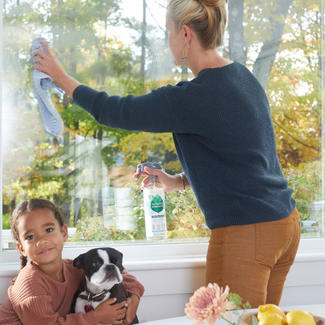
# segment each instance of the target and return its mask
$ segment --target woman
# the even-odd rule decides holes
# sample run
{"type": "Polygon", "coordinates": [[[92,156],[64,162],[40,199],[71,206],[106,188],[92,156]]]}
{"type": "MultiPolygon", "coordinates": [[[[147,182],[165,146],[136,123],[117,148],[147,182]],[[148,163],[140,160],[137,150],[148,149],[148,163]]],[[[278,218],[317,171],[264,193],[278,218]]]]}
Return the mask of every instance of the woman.
{"type": "Polygon", "coordinates": [[[35,51],[40,57],[35,67],[51,76],[56,84],[67,92],[75,102],[93,115],[99,122],[112,127],[153,132],[172,132],[178,156],[184,170],[183,174],[173,176],[160,171],[146,170],[158,176],[166,192],[191,186],[205,217],[208,227],[212,230],[207,256],[206,283],[215,282],[222,286],[229,285],[231,291],[239,294],[254,307],[266,303],[279,304],[285,279],[295,257],[300,237],[300,222],[294,199],[281,170],[276,151],[274,132],[267,97],[257,80],[244,66],[221,57],[216,50],[221,44],[226,23],[226,0],[170,0],[165,23],[169,33],[169,45],[176,64],[188,67],[196,77],[191,82],[181,82],[175,86],[168,86],[157,89],[143,96],[116,97],[86,87],[67,75],[47,45],[47,53],[35,51]]]}

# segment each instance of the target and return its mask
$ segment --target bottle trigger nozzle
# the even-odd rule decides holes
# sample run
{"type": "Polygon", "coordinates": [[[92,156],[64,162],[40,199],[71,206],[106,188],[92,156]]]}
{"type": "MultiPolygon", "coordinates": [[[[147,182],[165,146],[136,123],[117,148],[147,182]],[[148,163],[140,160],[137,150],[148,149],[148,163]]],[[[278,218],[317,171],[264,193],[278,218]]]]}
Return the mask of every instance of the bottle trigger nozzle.
{"type": "MultiPolygon", "coordinates": [[[[136,176],[136,178],[140,178],[140,177],[144,171],[144,168],[147,167],[151,169],[156,169],[161,170],[162,168],[160,164],[158,163],[148,162],[144,162],[146,163],[141,163],[137,165],[136,176]]],[[[154,175],[149,175],[149,178],[151,179],[155,179],[158,177],[154,175]]]]}

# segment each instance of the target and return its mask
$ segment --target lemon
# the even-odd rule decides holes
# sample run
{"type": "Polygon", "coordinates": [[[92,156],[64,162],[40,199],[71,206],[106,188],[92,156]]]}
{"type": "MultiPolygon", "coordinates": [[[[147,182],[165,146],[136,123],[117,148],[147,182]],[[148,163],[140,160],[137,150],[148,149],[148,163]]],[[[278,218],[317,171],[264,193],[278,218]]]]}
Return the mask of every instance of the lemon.
{"type": "Polygon", "coordinates": [[[260,321],[264,314],[274,314],[279,316],[282,321],[285,321],[285,314],[277,305],[273,304],[267,304],[263,305],[260,305],[258,308],[258,312],[257,317],[260,321]]]}
{"type": "Polygon", "coordinates": [[[299,310],[295,310],[287,313],[286,317],[288,325],[316,325],[315,321],[312,314],[299,310]]]}
{"type": "Polygon", "coordinates": [[[265,312],[261,317],[259,320],[258,324],[261,325],[283,325],[284,323],[282,320],[281,316],[275,313],[271,312],[265,312]]]}

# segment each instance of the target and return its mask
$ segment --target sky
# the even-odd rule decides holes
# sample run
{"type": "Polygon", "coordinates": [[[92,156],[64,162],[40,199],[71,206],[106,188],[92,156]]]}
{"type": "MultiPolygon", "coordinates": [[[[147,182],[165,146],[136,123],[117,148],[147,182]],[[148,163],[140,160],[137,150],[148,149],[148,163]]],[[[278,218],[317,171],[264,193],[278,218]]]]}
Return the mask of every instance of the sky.
{"type": "MultiPolygon", "coordinates": [[[[163,30],[165,27],[165,9],[161,6],[166,4],[167,0],[146,0],[147,6],[147,12],[146,16],[147,24],[149,24],[159,28],[163,38],[163,30]]],[[[134,18],[138,20],[138,21],[142,21],[143,17],[143,0],[122,0],[121,9],[122,7],[123,15],[129,18],[134,18]]],[[[118,27],[114,28],[110,27],[111,32],[120,39],[123,43],[128,44],[132,44],[132,37],[136,34],[130,33],[129,29],[118,27]]]]}

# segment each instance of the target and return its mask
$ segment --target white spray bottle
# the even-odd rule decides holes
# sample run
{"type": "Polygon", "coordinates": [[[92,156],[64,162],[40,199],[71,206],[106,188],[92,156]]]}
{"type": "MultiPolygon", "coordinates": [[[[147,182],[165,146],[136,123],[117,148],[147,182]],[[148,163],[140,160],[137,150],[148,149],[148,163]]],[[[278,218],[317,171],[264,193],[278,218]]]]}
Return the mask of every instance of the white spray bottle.
{"type": "MultiPolygon", "coordinates": [[[[144,201],[144,208],[145,222],[146,236],[148,240],[162,239],[166,239],[167,237],[166,212],[165,207],[165,194],[163,189],[157,181],[157,176],[149,175],[149,181],[143,191],[144,201]]],[[[162,169],[162,167],[157,163],[146,162],[138,165],[137,168],[137,177],[139,178],[143,172],[145,167],[153,169],[162,169]]]]}

